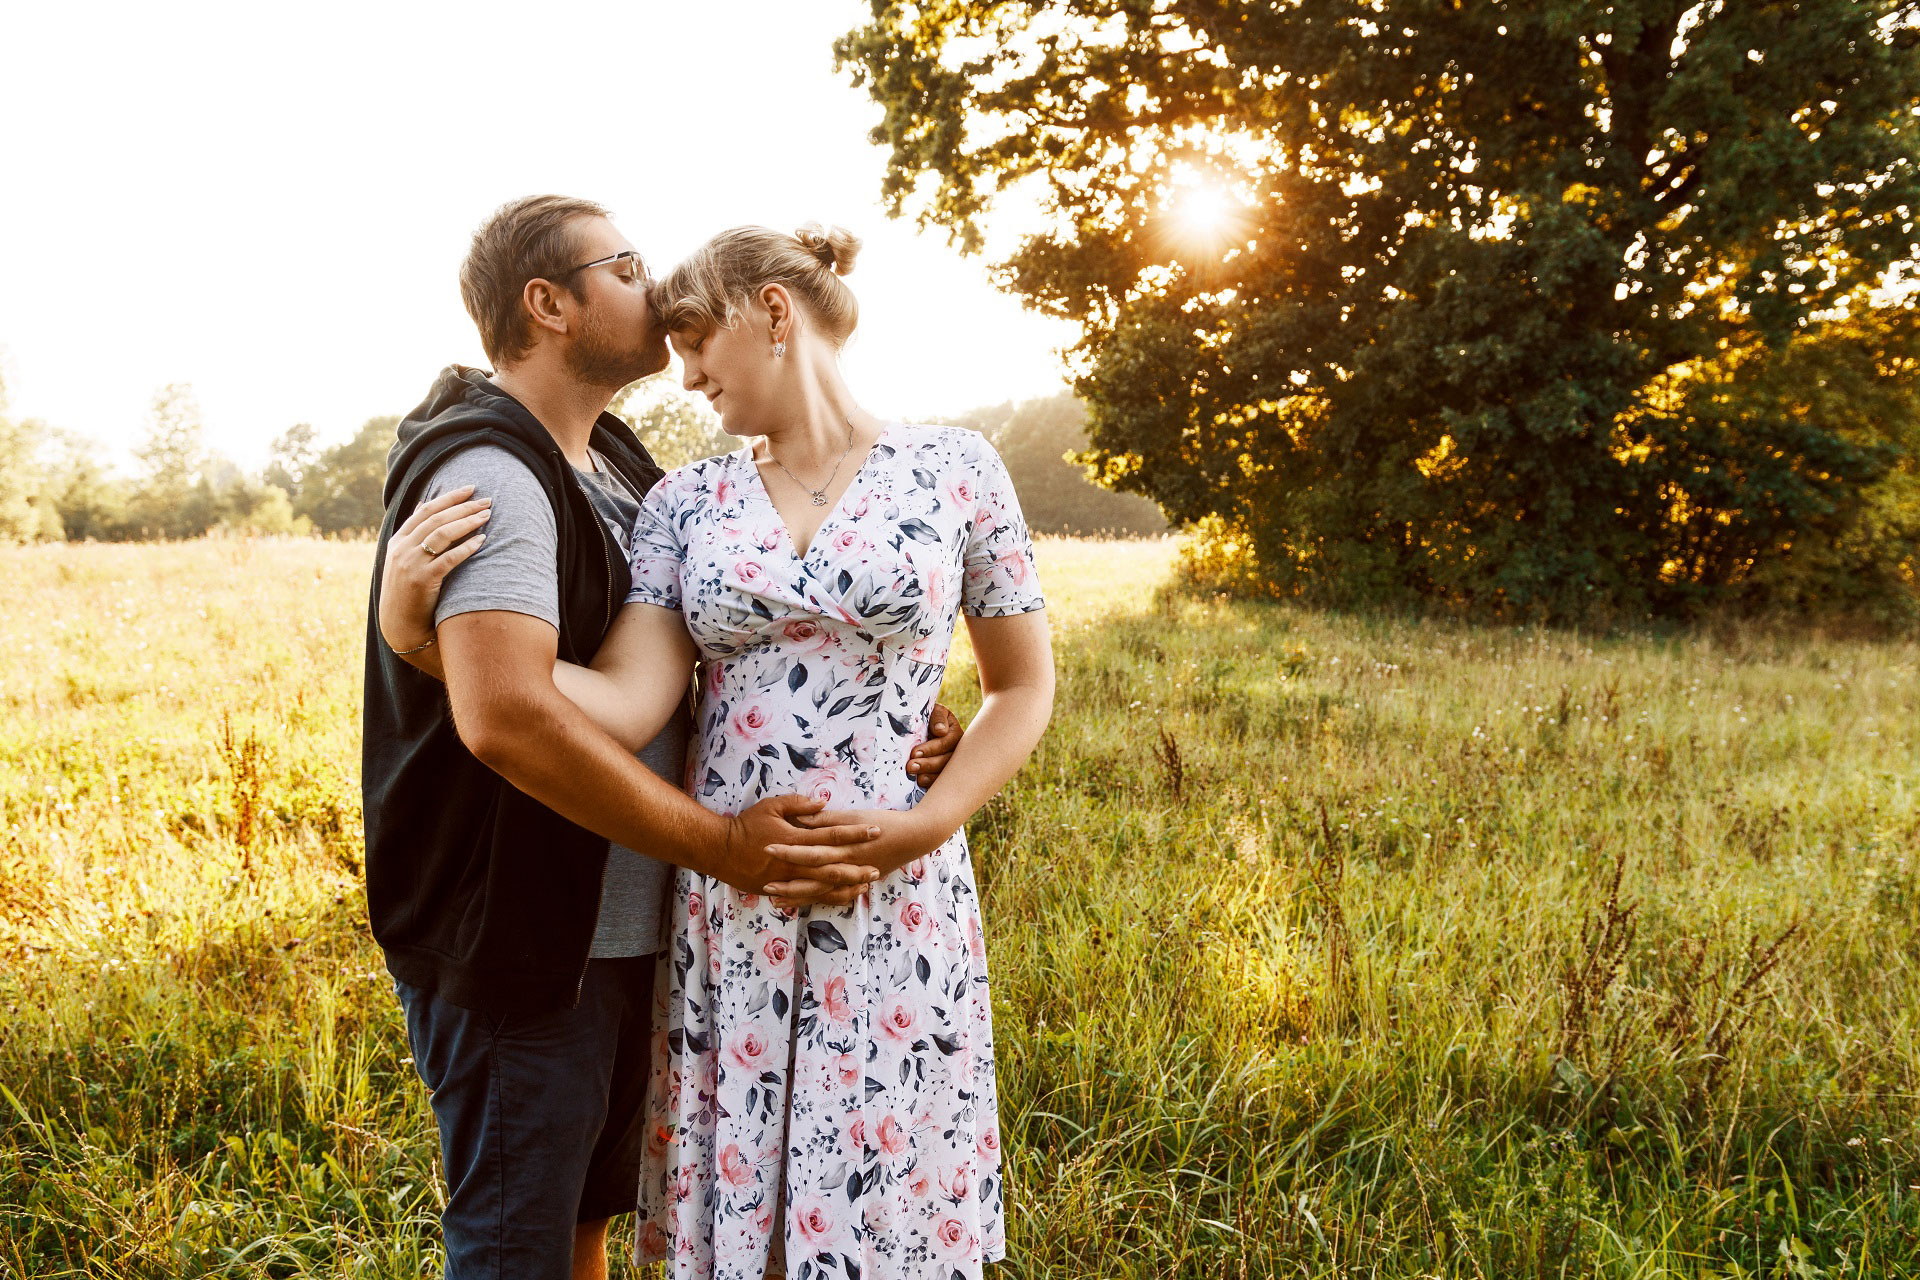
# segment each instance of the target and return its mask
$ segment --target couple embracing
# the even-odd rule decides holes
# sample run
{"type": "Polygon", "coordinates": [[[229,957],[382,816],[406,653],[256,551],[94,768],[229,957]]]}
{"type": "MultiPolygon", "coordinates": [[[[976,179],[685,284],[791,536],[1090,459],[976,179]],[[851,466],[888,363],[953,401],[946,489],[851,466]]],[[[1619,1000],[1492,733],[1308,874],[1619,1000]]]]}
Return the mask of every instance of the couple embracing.
{"type": "Polygon", "coordinates": [[[882,420],[857,404],[837,364],[858,312],[844,280],[859,243],[842,231],[737,229],[718,235],[658,282],[597,204],[537,196],[505,206],[476,233],[460,282],[494,372],[451,367],[401,426],[390,464],[369,621],[364,756],[369,914],[401,1000],[416,1069],[432,1092],[449,1192],[443,1222],[451,1280],[603,1277],[608,1220],[636,1212],[639,1262],[666,1261],[674,1277],[970,1278],[1004,1254],[1004,1207],[985,950],[963,823],[1019,769],[1046,728],[1054,686],[1047,625],[1026,527],[1001,460],[976,432],[882,420]],[[667,366],[670,344],[741,449],[664,474],[608,405],[620,388],[667,366]],[[936,699],[958,615],[966,616],[984,701],[965,735],[936,699]]]}

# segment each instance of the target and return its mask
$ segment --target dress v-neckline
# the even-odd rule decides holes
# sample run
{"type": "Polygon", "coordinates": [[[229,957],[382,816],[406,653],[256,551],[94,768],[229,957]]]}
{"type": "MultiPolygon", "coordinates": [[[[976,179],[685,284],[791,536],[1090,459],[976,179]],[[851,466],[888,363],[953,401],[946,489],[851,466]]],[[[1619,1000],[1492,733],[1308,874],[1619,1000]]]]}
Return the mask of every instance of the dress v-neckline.
{"type": "Polygon", "coordinates": [[[815,529],[804,551],[799,546],[765,483],[764,476],[753,455],[754,446],[750,443],[739,452],[754,478],[761,499],[767,506],[787,546],[789,554],[796,563],[804,563],[809,557],[829,525],[837,519],[847,498],[858,486],[881,446],[896,425],[892,421],[882,422],[880,432],[869,447],[860,465],[815,529]]]}

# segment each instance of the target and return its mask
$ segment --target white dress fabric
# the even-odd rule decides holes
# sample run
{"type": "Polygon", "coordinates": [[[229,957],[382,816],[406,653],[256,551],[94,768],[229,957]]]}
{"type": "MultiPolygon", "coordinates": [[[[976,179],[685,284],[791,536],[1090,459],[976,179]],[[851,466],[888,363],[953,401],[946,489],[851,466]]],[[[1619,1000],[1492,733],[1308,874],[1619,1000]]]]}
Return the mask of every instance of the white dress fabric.
{"type": "MultiPolygon", "coordinates": [[[[987,969],[974,876],[963,832],[877,884],[854,906],[788,913],[705,875],[677,873],[672,943],[660,969],[648,1147],[638,1214],[638,1260],[669,1260],[675,1277],[760,1280],[778,1232],[789,1280],[972,1280],[1006,1252],[987,969]]],[[[995,618],[1044,608],[1026,526],[1002,461],[980,434],[962,429],[888,424],[803,556],[798,555],[747,448],[666,475],[645,499],[633,540],[633,601],[680,609],[705,665],[687,788],[707,808],[731,815],[772,794],[818,795],[833,808],[911,809],[923,794],[904,770],[909,750],[924,740],[959,613],[995,618]]]]}

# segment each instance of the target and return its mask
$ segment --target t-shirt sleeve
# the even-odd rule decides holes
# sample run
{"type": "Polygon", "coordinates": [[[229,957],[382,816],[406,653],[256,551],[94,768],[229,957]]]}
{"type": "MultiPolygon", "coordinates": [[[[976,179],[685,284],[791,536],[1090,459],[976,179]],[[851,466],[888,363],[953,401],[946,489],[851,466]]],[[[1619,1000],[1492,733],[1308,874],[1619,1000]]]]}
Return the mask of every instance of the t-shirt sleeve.
{"type": "Polygon", "coordinates": [[[670,475],[656,483],[643,500],[636,518],[631,541],[631,586],[625,603],[649,604],[678,610],[682,603],[681,579],[683,544],[677,516],[675,495],[677,475],[670,475]]]}
{"type": "Polygon", "coordinates": [[[481,444],[453,454],[436,469],[425,494],[428,499],[464,485],[474,485],[475,496],[492,499],[491,518],[483,530],[488,540],[476,553],[448,574],[435,610],[435,625],[459,614],[494,610],[515,612],[538,618],[559,629],[557,527],[552,506],[542,485],[527,466],[507,449],[481,444]]]}
{"type": "Polygon", "coordinates": [[[961,606],[968,616],[991,618],[1034,612],[1044,607],[1030,535],[1010,477],[1000,456],[983,437],[974,448],[972,467],[976,506],[965,550],[961,606]]]}

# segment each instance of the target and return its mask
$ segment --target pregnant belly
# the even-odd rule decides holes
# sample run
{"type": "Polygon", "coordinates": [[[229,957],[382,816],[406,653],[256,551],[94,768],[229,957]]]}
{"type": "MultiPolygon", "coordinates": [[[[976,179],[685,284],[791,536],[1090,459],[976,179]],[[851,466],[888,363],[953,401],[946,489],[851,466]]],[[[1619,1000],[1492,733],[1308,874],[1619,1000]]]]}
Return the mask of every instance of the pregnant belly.
{"type": "Polygon", "coordinates": [[[909,751],[925,739],[932,705],[904,707],[896,697],[884,696],[856,713],[857,701],[839,705],[851,692],[834,689],[818,708],[814,698],[780,698],[750,687],[731,697],[710,692],[702,704],[698,741],[689,758],[688,780],[692,794],[707,808],[732,815],[771,795],[797,794],[822,801],[831,808],[912,809],[923,793],[906,772],[909,751]]]}

